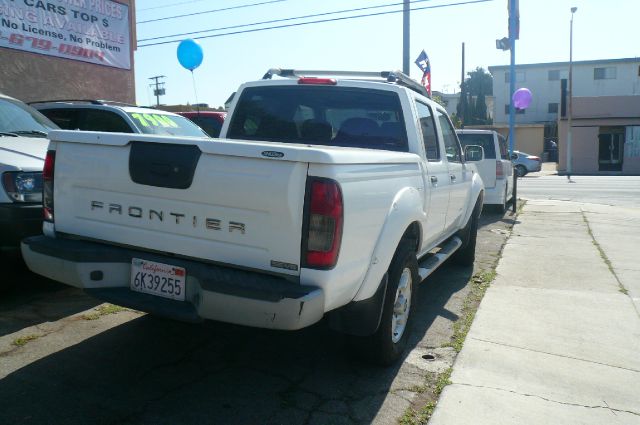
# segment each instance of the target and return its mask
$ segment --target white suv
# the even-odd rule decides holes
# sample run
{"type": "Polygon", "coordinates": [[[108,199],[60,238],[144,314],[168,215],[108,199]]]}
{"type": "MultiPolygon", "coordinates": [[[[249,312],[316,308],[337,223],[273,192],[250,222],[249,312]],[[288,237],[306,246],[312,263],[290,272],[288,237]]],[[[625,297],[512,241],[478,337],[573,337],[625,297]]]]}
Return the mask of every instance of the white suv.
{"type": "Polygon", "coordinates": [[[129,133],[138,133],[155,135],[176,136],[209,137],[204,131],[189,119],[174,113],[115,102],[102,100],[59,100],[53,101],[30,102],[31,105],[63,129],[74,130],[129,133]]]}
{"type": "Polygon", "coordinates": [[[509,158],[506,140],[503,136],[495,131],[489,130],[455,130],[463,147],[470,145],[478,145],[483,147],[484,151],[484,160],[475,163],[484,183],[486,191],[485,190],[484,204],[495,205],[500,212],[504,212],[507,208],[507,204],[512,198],[513,166],[509,158]]]}

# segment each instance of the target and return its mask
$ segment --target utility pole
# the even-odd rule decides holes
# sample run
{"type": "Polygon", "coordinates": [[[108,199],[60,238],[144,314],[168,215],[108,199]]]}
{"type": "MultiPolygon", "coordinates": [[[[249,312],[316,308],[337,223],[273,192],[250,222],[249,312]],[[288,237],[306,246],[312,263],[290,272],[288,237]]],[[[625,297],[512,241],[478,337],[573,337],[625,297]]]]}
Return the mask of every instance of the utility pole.
{"type": "MultiPolygon", "coordinates": [[[[515,119],[515,107],[513,97],[515,90],[516,79],[515,60],[516,39],[519,38],[518,30],[519,20],[519,8],[517,2],[520,0],[509,0],[508,6],[509,8],[509,19],[508,24],[510,55],[510,93],[509,98],[510,102],[509,115],[509,157],[512,157],[515,146],[515,133],[514,129],[515,119]]],[[[512,209],[514,215],[517,210],[517,174],[514,170],[513,177],[512,202],[512,209]]]]}
{"type": "Polygon", "coordinates": [[[165,95],[165,90],[164,85],[165,83],[158,80],[163,79],[167,77],[163,75],[159,75],[157,76],[152,77],[148,78],[155,81],[155,83],[150,84],[150,87],[155,87],[154,90],[154,96],[156,96],[157,103],[156,106],[160,106],[159,98],[161,95],[165,95]]]}
{"type": "Polygon", "coordinates": [[[571,10],[570,33],[570,50],[569,73],[568,81],[569,87],[568,116],[567,125],[568,129],[567,134],[567,178],[569,182],[571,182],[572,166],[572,117],[573,113],[572,102],[573,97],[572,78],[572,74],[573,62],[572,58],[573,32],[573,20],[574,14],[577,10],[577,7],[572,7],[571,10]]]}
{"type": "Polygon", "coordinates": [[[462,52],[461,67],[460,98],[459,102],[461,102],[462,107],[460,108],[461,116],[457,117],[461,120],[462,128],[464,128],[464,124],[467,116],[468,105],[467,104],[467,95],[465,89],[466,88],[464,83],[465,81],[465,44],[466,43],[462,42],[462,52]]]}
{"type": "Polygon", "coordinates": [[[409,76],[410,72],[410,55],[409,57],[410,51],[410,0],[404,0],[403,9],[403,73],[409,76]]]}
{"type": "Polygon", "coordinates": [[[514,129],[515,119],[515,108],[513,100],[513,95],[515,91],[516,78],[515,63],[515,58],[517,22],[518,19],[516,9],[516,0],[509,0],[509,21],[508,25],[509,31],[510,61],[510,91],[509,98],[510,102],[509,115],[509,152],[510,156],[513,155],[515,144],[515,133],[514,129]]]}

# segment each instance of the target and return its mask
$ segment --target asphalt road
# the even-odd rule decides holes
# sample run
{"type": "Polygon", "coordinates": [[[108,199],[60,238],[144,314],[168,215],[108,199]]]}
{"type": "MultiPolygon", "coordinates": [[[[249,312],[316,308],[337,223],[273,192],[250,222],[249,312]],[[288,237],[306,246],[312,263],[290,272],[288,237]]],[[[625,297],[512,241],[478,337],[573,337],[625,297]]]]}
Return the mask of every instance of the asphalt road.
{"type": "Polygon", "coordinates": [[[385,369],[364,364],[351,356],[344,337],[329,330],[325,322],[297,332],[277,332],[211,322],[200,325],[190,325],[129,311],[106,310],[82,292],[22,271],[15,276],[18,286],[0,297],[0,424],[306,424],[395,424],[429,381],[429,377],[450,367],[456,351],[441,346],[451,340],[454,322],[459,318],[473,272],[494,267],[514,221],[510,215],[482,214],[475,269],[445,265],[426,280],[419,289],[416,316],[410,339],[411,350],[401,364],[385,369]],[[424,359],[425,354],[435,354],[435,362],[424,359]]]}
{"type": "Polygon", "coordinates": [[[528,199],[544,199],[561,200],[628,207],[640,208],[640,176],[572,176],[570,183],[566,176],[548,175],[541,175],[536,172],[518,180],[518,197],[528,199]]]}

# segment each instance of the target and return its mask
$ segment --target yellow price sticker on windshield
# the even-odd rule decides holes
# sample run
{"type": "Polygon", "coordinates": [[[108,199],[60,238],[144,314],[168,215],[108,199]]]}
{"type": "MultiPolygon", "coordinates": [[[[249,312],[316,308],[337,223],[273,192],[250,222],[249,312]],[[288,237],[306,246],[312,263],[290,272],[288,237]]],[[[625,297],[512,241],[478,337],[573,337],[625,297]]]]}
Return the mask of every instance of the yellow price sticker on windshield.
{"type": "Polygon", "coordinates": [[[138,120],[139,123],[145,127],[147,127],[150,125],[142,115],[137,113],[134,113],[130,115],[135,119],[138,120]]]}
{"type": "Polygon", "coordinates": [[[156,119],[162,122],[164,122],[164,125],[170,127],[177,128],[180,126],[174,122],[170,116],[164,115],[154,115],[156,119]]]}
{"type": "Polygon", "coordinates": [[[137,120],[142,126],[147,127],[151,126],[156,127],[162,127],[169,128],[167,127],[177,128],[180,126],[172,120],[170,116],[166,115],[156,114],[148,114],[132,113],[131,117],[137,120]]]}

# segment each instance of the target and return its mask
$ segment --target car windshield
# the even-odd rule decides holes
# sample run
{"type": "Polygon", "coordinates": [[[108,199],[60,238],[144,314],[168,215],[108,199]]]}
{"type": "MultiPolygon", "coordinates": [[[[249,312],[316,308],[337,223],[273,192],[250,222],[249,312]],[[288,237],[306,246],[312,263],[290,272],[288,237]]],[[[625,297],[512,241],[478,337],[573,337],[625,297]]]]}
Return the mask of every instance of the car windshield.
{"type": "Polygon", "coordinates": [[[208,137],[204,131],[190,120],[178,115],[161,114],[154,111],[150,113],[144,112],[131,112],[127,111],[127,113],[134,121],[142,133],[148,134],[161,135],[200,137],[208,137]]]}
{"type": "Polygon", "coordinates": [[[458,137],[463,147],[470,145],[477,145],[483,147],[484,151],[484,156],[488,159],[496,159],[496,153],[495,149],[494,136],[490,134],[458,133],[458,137]]]}
{"type": "Polygon", "coordinates": [[[5,98],[0,98],[0,136],[4,135],[6,136],[25,135],[35,137],[45,137],[50,130],[58,129],[58,126],[33,108],[16,100],[5,98]]]}
{"type": "Polygon", "coordinates": [[[256,140],[286,143],[301,143],[400,151],[408,151],[408,146],[402,111],[398,95],[390,91],[319,85],[313,86],[288,86],[251,87],[244,90],[233,115],[228,137],[234,139],[256,140]]]}

